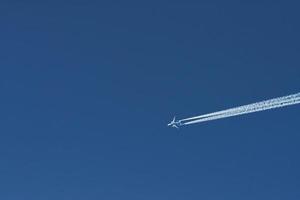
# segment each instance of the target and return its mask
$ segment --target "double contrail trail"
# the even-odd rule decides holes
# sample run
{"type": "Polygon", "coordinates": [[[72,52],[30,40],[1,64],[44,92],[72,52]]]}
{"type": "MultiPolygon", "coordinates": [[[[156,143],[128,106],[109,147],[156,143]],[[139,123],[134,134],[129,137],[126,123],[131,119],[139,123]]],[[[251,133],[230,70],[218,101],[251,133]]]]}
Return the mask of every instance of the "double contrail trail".
{"type": "Polygon", "coordinates": [[[174,121],[167,125],[175,127],[192,124],[208,121],[214,120],[231,117],[241,115],[257,112],[271,109],[283,107],[300,103],[300,93],[295,94],[263,101],[251,104],[246,105],[220,111],[202,115],[183,119],[177,121],[173,120],[174,121]]]}

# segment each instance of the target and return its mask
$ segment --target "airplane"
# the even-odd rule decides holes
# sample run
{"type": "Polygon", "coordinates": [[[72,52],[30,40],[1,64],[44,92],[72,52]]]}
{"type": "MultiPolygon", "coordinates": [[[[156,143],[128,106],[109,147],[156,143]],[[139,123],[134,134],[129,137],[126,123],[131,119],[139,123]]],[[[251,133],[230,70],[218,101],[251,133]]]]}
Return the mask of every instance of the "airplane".
{"type": "Polygon", "coordinates": [[[167,125],[178,129],[180,128],[178,127],[182,125],[180,121],[176,121],[176,117],[172,118],[174,119],[167,125]]]}

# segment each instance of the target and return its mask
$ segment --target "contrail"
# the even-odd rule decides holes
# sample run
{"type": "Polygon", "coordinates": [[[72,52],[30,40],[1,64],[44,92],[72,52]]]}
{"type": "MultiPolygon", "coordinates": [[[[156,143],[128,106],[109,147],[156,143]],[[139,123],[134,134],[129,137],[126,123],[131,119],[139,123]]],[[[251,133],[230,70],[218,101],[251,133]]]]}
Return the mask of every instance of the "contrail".
{"type": "Polygon", "coordinates": [[[174,123],[171,122],[170,125],[174,125],[179,126],[193,124],[208,121],[214,120],[231,117],[241,115],[257,112],[271,109],[283,107],[300,103],[300,93],[295,94],[263,101],[247,105],[237,107],[216,112],[206,114],[194,117],[187,118],[176,121],[173,120],[174,123]]]}
{"type": "Polygon", "coordinates": [[[193,120],[203,118],[209,117],[226,113],[231,112],[237,111],[241,111],[245,109],[250,109],[248,108],[255,107],[266,106],[274,103],[285,102],[291,100],[300,98],[300,93],[299,93],[291,95],[268,100],[255,103],[247,105],[237,107],[220,111],[207,114],[194,117],[178,120],[181,122],[193,120]]]}
{"type": "Polygon", "coordinates": [[[193,124],[202,122],[207,121],[215,120],[223,118],[231,117],[241,115],[257,112],[271,109],[283,107],[300,103],[300,98],[296,99],[284,102],[276,103],[271,104],[262,106],[246,108],[244,110],[238,111],[231,111],[223,114],[211,116],[209,117],[198,119],[191,121],[183,123],[181,124],[184,125],[193,124]]]}

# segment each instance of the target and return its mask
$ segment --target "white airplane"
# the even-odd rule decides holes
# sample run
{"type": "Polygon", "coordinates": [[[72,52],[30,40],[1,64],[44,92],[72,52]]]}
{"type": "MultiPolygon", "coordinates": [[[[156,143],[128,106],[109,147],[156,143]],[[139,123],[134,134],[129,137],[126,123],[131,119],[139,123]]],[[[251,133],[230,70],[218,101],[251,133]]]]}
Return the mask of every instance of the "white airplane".
{"type": "Polygon", "coordinates": [[[172,118],[174,119],[167,125],[178,129],[179,129],[179,126],[181,126],[181,122],[180,121],[176,121],[176,117],[172,118]]]}

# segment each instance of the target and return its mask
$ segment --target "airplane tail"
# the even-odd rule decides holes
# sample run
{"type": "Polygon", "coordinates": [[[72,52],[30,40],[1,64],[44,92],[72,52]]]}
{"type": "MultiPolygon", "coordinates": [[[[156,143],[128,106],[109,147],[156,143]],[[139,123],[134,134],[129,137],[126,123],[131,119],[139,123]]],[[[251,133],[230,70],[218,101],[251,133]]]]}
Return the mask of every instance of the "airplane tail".
{"type": "Polygon", "coordinates": [[[175,115],[172,121],[172,123],[175,123],[176,119],[176,117],[175,115]]]}

